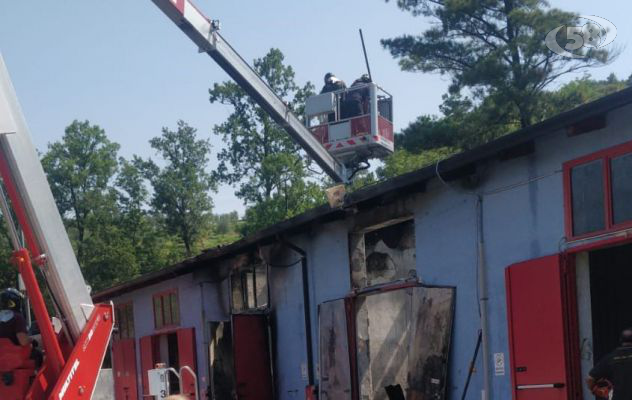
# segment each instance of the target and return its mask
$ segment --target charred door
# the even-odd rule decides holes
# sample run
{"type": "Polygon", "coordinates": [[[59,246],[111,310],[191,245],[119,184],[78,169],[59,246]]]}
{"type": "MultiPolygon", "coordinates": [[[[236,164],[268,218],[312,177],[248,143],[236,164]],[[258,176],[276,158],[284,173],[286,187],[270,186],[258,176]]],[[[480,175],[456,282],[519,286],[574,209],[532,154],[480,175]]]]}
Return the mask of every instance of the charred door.
{"type": "Polygon", "coordinates": [[[344,298],[319,304],[319,318],[320,342],[319,346],[320,354],[320,383],[319,387],[321,400],[352,400],[352,388],[348,333],[346,311],[344,298]]]}
{"type": "Polygon", "coordinates": [[[359,398],[373,400],[388,400],[387,390],[401,391],[408,400],[444,399],[446,391],[448,362],[454,312],[455,288],[429,287],[413,284],[386,287],[353,297],[322,303],[319,308],[320,350],[320,385],[322,400],[359,398]]]}
{"type": "Polygon", "coordinates": [[[233,320],[234,356],[235,376],[237,396],[239,400],[273,400],[273,390],[269,335],[267,314],[233,314],[233,320]]]}
{"type": "Polygon", "coordinates": [[[455,288],[429,287],[417,285],[393,290],[382,290],[357,297],[355,307],[357,351],[357,369],[360,398],[375,400],[388,400],[387,387],[391,390],[401,390],[408,400],[445,399],[449,352],[452,330],[455,292],[455,288]]]}

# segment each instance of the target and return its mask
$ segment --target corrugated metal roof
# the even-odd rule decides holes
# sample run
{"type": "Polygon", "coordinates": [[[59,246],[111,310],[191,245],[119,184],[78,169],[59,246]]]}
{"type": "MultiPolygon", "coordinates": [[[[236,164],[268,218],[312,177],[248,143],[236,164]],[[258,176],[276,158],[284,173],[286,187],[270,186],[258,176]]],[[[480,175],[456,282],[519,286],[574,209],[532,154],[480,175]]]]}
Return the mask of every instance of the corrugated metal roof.
{"type": "Polygon", "coordinates": [[[96,293],[93,297],[96,302],[105,300],[142,287],[150,285],[191,272],[196,269],[206,266],[211,262],[252,250],[258,246],[272,243],[280,236],[297,232],[316,222],[325,222],[343,218],[346,214],[345,209],[379,202],[387,197],[400,192],[406,193],[423,191],[426,182],[436,176],[437,171],[444,177],[457,176],[468,171],[478,163],[486,160],[505,157],[514,153],[519,154],[537,138],[555,132],[568,126],[592,117],[598,116],[628,104],[632,103],[632,87],[620,91],[560,114],[541,122],[509,134],[470,150],[455,155],[442,161],[438,165],[432,165],[358,190],[347,195],[343,207],[334,209],[324,205],[264,229],[229,245],[203,251],[200,255],[186,260],[162,270],[147,274],[120,285],[96,293]]]}

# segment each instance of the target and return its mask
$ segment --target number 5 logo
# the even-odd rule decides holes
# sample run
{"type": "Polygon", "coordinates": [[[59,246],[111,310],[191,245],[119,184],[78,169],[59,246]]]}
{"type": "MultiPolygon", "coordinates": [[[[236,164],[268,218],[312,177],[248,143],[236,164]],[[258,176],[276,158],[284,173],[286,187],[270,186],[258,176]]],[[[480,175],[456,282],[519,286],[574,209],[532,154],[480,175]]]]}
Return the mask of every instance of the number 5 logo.
{"type": "Polygon", "coordinates": [[[585,52],[576,52],[582,48],[601,48],[611,43],[615,39],[617,32],[616,27],[609,21],[603,18],[595,16],[579,16],[580,19],[588,20],[588,22],[582,26],[571,26],[561,25],[550,31],[545,38],[545,43],[548,48],[555,53],[564,57],[577,59],[585,58],[589,55],[585,52]],[[560,32],[564,32],[566,42],[563,49],[558,42],[558,36],[560,32]]]}
{"type": "Polygon", "coordinates": [[[572,41],[566,44],[565,49],[571,51],[578,50],[584,46],[584,38],[582,32],[582,27],[567,27],[566,32],[567,40],[572,41]]]}

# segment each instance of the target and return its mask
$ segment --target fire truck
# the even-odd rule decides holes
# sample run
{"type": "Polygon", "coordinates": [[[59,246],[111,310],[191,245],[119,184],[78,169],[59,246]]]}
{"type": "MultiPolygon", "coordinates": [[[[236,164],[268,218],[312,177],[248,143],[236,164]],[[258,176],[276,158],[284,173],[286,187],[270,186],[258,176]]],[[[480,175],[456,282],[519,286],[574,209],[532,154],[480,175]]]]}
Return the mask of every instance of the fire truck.
{"type": "MultiPolygon", "coordinates": [[[[35,148],[32,142],[5,65],[0,56],[0,205],[14,250],[12,260],[19,272],[41,335],[41,343],[44,356],[43,365],[36,365],[30,356],[31,346],[19,346],[6,339],[0,340],[0,400],[88,399],[92,397],[100,370],[115,323],[113,304],[93,304],[89,288],[85,282],[35,148]],[[53,310],[58,323],[54,324],[48,310],[53,310]],[[40,281],[46,290],[42,290],[36,272],[44,278],[40,281]],[[45,301],[44,292],[48,293],[49,299],[45,301]]],[[[269,87],[219,33],[219,21],[208,19],[190,0],[151,0],[155,5],[190,38],[202,53],[206,53],[230,75],[304,150],[336,183],[348,183],[359,164],[371,158],[380,158],[393,152],[392,97],[372,81],[362,86],[315,96],[307,100],[306,114],[302,120],[269,87]],[[345,106],[352,101],[356,101],[356,113],[345,113],[345,106]]],[[[160,380],[160,374],[153,371],[153,375],[160,380]]]]}

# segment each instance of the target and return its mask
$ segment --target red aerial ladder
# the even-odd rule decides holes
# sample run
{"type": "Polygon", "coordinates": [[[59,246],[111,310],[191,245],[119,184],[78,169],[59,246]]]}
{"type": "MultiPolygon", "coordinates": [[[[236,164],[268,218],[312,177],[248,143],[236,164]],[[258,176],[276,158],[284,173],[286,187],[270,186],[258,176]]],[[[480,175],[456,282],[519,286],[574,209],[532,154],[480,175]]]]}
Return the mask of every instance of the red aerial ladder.
{"type": "MultiPolygon", "coordinates": [[[[0,379],[0,400],[88,399],[92,396],[115,322],[112,304],[93,304],[36,151],[32,143],[4,62],[0,57],[0,192],[0,206],[14,247],[13,260],[22,278],[36,320],[40,329],[45,356],[43,367],[36,369],[34,363],[27,358],[30,351],[0,338],[0,374],[11,373],[13,384],[7,385],[0,379]],[[40,270],[61,326],[60,330],[54,328],[34,269],[40,270]]],[[[308,99],[304,124],[240,56],[219,33],[219,22],[207,18],[190,0],[152,0],[198,47],[200,51],[208,54],[278,123],[335,182],[346,183],[351,179],[359,162],[388,155],[393,151],[392,97],[373,82],[338,92],[318,95],[308,99]],[[353,114],[344,113],[345,102],[358,101],[359,111],[353,114]]]]}

